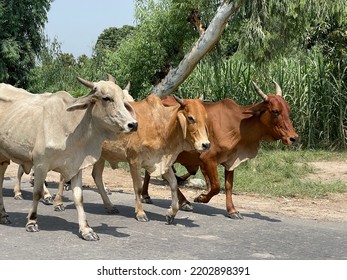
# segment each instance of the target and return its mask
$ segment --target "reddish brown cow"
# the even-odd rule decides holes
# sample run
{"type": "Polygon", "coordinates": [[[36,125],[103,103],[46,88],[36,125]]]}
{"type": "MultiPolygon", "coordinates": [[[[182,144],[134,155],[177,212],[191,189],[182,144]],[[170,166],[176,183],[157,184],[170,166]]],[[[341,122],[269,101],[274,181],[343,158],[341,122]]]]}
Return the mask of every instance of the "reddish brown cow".
{"type": "MultiPolygon", "coordinates": [[[[210,150],[199,154],[194,151],[189,152],[184,151],[177,157],[176,162],[180,163],[186,167],[190,174],[195,173],[200,168],[205,178],[208,194],[201,194],[193,201],[203,203],[208,203],[212,197],[220,192],[220,186],[218,178],[217,168],[218,164],[224,165],[225,171],[226,208],[229,218],[242,219],[242,217],[235,207],[232,198],[232,193],[234,173],[235,168],[243,162],[256,156],[258,151],[259,145],[262,140],[270,141],[281,140],[283,144],[289,145],[297,142],[299,138],[293,127],[289,116],[290,108],[288,104],[282,97],[282,90],[278,84],[274,82],[276,89],[276,94],[267,95],[263,93],[255,83],[253,83],[256,92],[262,97],[263,101],[259,103],[247,106],[240,106],[230,99],[225,99],[221,101],[212,103],[203,103],[207,112],[207,121],[211,146],[210,150]]],[[[148,192],[148,187],[149,177],[146,173],[142,195],[144,201],[151,201],[148,192]]],[[[189,207],[190,203],[179,190],[179,200],[181,207],[185,205],[189,207]]],[[[165,99],[162,103],[167,104],[174,102],[172,99],[165,99]]]]}

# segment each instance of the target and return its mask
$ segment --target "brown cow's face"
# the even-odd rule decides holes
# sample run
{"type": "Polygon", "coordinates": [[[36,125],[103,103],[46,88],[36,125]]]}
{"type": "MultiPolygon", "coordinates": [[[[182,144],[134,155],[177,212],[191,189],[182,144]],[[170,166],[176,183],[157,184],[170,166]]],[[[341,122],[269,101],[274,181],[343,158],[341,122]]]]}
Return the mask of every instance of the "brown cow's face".
{"type": "Polygon", "coordinates": [[[197,151],[202,152],[208,150],[210,147],[210,142],[208,138],[208,135],[206,121],[207,114],[205,109],[200,100],[196,99],[185,99],[183,105],[181,109],[178,113],[178,116],[185,138],[197,151]]]}
{"type": "Polygon", "coordinates": [[[290,108],[288,103],[284,100],[282,96],[276,95],[267,95],[267,101],[263,102],[266,104],[266,111],[262,113],[261,120],[263,123],[269,130],[269,134],[276,140],[281,140],[283,144],[288,145],[293,144],[297,142],[299,138],[298,134],[295,131],[291,122],[290,117],[290,108]]]}

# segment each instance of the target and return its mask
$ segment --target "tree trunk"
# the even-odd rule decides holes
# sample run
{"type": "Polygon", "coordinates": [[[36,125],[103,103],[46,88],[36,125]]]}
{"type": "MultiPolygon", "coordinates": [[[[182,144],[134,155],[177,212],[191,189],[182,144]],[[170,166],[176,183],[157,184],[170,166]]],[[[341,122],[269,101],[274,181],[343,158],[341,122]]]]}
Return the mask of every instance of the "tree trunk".
{"type": "Polygon", "coordinates": [[[234,1],[224,1],[218,9],[214,17],[205,32],[200,37],[189,53],[188,52],[176,68],[171,69],[163,80],[150,91],[150,92],[162,97],[172,94],[185,80],[191,73],[199,62],[217,43],[225,27],[228,20],[238,12],[243,0],[236,0],[234,1]]]}

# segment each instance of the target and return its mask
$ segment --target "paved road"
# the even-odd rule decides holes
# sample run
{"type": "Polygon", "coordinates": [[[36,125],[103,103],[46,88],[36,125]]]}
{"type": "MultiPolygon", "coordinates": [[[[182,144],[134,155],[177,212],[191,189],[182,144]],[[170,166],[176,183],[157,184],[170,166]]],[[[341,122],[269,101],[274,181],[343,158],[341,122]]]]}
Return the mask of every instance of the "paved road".
{"type": "MultiPolygon", "coordinates": [[[[104,210],[99,194],[91,189],[84,189],[85,209],[90,226],[98,233],[101,241],[89,242],[80,239],[78,233],[77,212],[72,201],[71,192],[65,192],[66,212],[53,212],[53,206],[39,205],[39,223],[41,231],[37,233],[29,233],[25,231],[26,217],[31,203],[32,189],[27,182],[23,184],[25,200],[17,201],[13,199],[13,190],[14,180],[7,177],[4,183],[4,197],[6,209],[12,221],[12,225],[0,225],[0,237],[1,259],[23,260],[54,259],[106,260],[111,259],[151,259],[174,260],[187,259],[196,260],[219,259],[250,260],[250,259],[323,260],[330,259],[347,260],[347,223],[325,222],[284,217],[271,214],[243,211],[244,220],[235,221],[225,217],[225,210],[212,205],[204,205],[194,204],[194,212],[190,213],[180,211],[177,216],[173,225],[166,225],[164,215],[170,202],[162,199],[154,199],[154,205],[145,205],[145,210],[151,221],[146,223],[137,222],[134,218],[134,197],[132,193],[112,192],[111,199],[121,212],[116,215],[108,215],[104,210]]],[[[55,186],[51,185],[52,193],[56,192],[55,186]]]]}

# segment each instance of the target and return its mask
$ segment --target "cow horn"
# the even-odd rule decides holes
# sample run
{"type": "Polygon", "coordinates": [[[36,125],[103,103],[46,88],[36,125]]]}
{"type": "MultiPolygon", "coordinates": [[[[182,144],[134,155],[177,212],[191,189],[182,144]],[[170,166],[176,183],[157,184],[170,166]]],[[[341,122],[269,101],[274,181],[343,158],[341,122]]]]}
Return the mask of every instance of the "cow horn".
{"type": "Polygon", "coordinates": [[[78,81],[80,82],[87,87],[91,89],[95,88],[94,87],[94,83],[86,80],[79,77],[77,77],[78,81]]]}
{"type": "Polygon", "coordinates": [[[174,95],[175,100],[182,106],[184,106],[184,101],[178,97],[174,95]]]}
{"type": "Polygon", "coordinates": [[[106,76],[107,74],[108,81],[114,82],[115,84],[115,79],[111,74],[107,73],[106,76]]]}
{"type": "Polygon", "coordinates": [[[276,95],[281,96],[282,96],[282,90],[278,83],[273,80],[272,82],[275,84],[276,90],[276,95]]]}
{"type": "Polygon", "coordinates": [[[255,91],[265,100],[263,101],[267,101],[268,97],[267,96],[257,85],[254,81],[252,81],[255,91]]]}
{"type": "Polygon", "coordinates": [[[130,80],[124,89],[125,90],[130,91],[130,80]]]}

